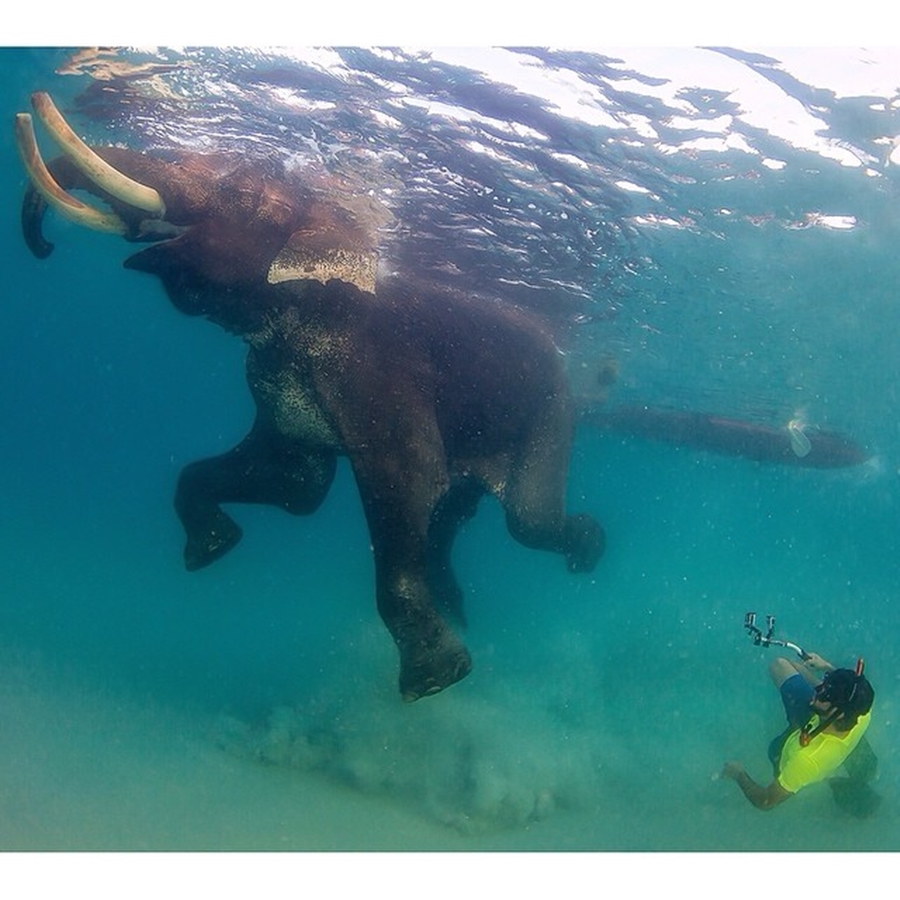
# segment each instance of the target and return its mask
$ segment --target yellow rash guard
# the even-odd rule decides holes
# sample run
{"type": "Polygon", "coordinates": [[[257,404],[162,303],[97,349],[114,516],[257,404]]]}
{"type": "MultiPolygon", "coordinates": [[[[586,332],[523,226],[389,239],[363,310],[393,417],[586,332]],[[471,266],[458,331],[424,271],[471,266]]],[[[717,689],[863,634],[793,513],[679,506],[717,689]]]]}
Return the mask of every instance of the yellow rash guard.
{"type": "Polygon", "coordinates": [[[857,723],[849,732],[838,734],[820,733],[805,747],[801,746],[799,741],[800,729],[791,733],[784,744],[779,761],[777,780],[782,787],[791,793],[795,793],[804,787],[827,777],[835,772],[856,746],[869,726],[871,712],[859,717],[857,723]]]}

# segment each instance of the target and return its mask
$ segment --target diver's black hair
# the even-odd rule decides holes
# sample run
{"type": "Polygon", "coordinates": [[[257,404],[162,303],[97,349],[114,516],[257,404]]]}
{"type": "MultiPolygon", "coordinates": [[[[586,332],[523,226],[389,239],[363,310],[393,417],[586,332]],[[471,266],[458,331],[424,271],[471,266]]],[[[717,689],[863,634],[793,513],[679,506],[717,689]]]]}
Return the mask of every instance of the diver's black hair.
{"type": "Polygon", "coordinates": [[[840,731],[847,731],[855,726],[860,716],[869,712],[874,702],[874,690],[865,676],[850,669],[836,669],[827,673],[816,690],[817,697],[821,700],[829,703],[841,712],[842,717],[835,721],[835,727],[840,731]]]}

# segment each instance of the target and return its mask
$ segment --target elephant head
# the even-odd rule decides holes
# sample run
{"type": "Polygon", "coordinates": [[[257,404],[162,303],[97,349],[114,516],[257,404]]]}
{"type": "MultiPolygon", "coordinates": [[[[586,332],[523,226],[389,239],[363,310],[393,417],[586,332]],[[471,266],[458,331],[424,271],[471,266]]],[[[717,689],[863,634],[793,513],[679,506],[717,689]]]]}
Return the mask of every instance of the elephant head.
{"type": "Polygon", "coordinates": [[[261,311],[253,305],[254,292],[279,282],[311,280],[323,283],[336,278],[371,293],[375,287],[376,252],[373,230],[357,221],[351,212],[288,180],[280,165],[244,160],[233,155],[180,152],[173,161],[118,147],[88,147],[70,128],[46,93],[32,95],[33,108],[64,154],[46,165],[38,150],[30,113],[19,113],[16,118],[16,140],[31,181],[23,206],[23,231],[30,250],[41,259],[54,250],[42,235],[42,220],[48,204],[69,219],[89,228],[117,234],[129,241],[154,244],[130,256],[124,265],[159,276],[176,306],[187,314],[208,316],[233,331],[245,333],[261,311]],[[108,211],[83,203],[69,192],[84,189],[104,201],[108,211]]]}

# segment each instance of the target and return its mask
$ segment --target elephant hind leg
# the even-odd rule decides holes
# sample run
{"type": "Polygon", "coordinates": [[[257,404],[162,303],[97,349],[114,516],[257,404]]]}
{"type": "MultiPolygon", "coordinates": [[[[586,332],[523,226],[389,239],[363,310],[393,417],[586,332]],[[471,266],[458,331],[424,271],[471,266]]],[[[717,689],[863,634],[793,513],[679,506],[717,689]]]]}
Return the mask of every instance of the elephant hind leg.
{"type": "Polygon", "coordinates": [[[485,491],[484,487],[474,480],[469,480],[453,485],[441,499],[433,513],[428,535],[427,558],[429,584],[435,608],[453,623],[465,628],[466,622],[462,590],[457,580],[452,566],[451,555],[454,540],[460,528],[475,514],[478,503],[485,491]]]}
{"type": "Polygon", "coordinates": [[[565,558],[568,570],[574,573],[593,571],[605,550],[605,532],[598,522],[589,515],[583,514],[569,516],[536,509],[509,505],[506,510],[508,528],[512,536],[526,547],[559,553],[565,558]]]}
{"type": "Polygon", "coordinates": [[[563,555],[570,572],[584,572],[593,570],[605,550],[605,534],[601,526],[589,514],[566,515],[564,505],[569,456],[571,445],[571,429],[564,406],[557,403],[545,420],[534,429],[528,444],[514,466],[502,498],[509,531],[514,538],[527,547],[552,551],[563,555]]]}
{"type": "Polygon", "coordinates": [[[311,513],[319,506],[326,495],[334,476],[336,461],[332,453],[317,453],[276,440],[264,440],[258,433],[252,432],[241,444],[224,454],[189,464],[181,471],[176,492],[175,507],[186,533],[184,556],[186,568],[195,570],[209,565],[224,555],[238,543],[242,536],[241,527],[220,507],[221,503],[247,503],[275,505],[295,515],[311,513]]]}

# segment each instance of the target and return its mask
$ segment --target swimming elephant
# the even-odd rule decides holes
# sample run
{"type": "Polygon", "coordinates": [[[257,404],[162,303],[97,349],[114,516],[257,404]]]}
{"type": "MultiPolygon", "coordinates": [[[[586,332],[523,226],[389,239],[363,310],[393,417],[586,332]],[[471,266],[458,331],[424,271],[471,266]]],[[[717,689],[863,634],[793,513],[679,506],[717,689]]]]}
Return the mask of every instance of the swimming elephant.
{"type": "Polygon", "coordinates": [[[604,550],[604,531],[589,515],[566,515],[564,497],[573,430],[573,411],[560,355],[550,332],[535,315],[500,301],[487,301],[416,285],[412,279],[377,275],[375,235],[346,209],[296,182],[277,165],[222,155],[181,152],[172,161],[118,147],[87,148],[65,122],[46,94],[35,94],[32,106],[64,153],[46,166],[37,148],[30,113],[16,116],[17,141],[31,181],[23,202],[22,221],[26,243],[38,258],[52,252],[40,226],[48,204],[78,223],[150,245],[127,258],[125,267],[159,276],[171,301],[185,314],[206,316],[248,344],[247,377],[257,409],[249,435],[227,453],[187,465],[178,479],[175,506],[186,533],[185,561],[189,570],[208,565],[233,548],[242,535],[238,524],[220,507],[224,503],[269,503],[295,514],[314,513],[328,492],[339,454],[348,456],[364,506],[374,554],[377,608],[399,650],[401,696],[407,701],[438,692],[463,678],[472,668],[469,653],[447,620],[461,617],[461,594],[450,565],[452,539],[486,492],[501,502],[510,533],[525,546],[561,553],[572,572],[591,571],[604,550]],[[108,211],[80,202],[69,192],[82,188],[106,202],[108,211]]]}

